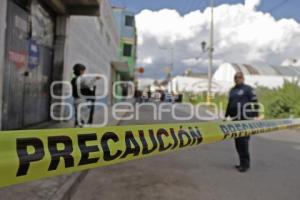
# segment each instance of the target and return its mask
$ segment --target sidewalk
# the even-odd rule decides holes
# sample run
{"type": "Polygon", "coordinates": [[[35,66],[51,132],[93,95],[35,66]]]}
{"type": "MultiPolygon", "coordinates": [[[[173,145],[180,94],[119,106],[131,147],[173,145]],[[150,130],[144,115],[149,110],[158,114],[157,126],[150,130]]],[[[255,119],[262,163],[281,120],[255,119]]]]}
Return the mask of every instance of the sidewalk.
{"type": "MultiPolygon", "coordinates": [[[[0,188],[0,200],[6,200],[10,199],[19,200],[54,200],[69,199],[69,198],[76,188],[76,187],[80,182],[86,175],[89,171],[83,171],[83,172],[66,175],[59,176],[41,180],[27,183],[8,187],[6,188],[0,188]]],[[[29,127],[28,129],[48,129],[65,128],[69,128],[75,126],[73,121],[68,122],[58,123],[51,121],[49,122],[43,123],[33,127],[29,127]]],[[[103,122],[103,117],[102,112],[98,111],[95,111],[94,122],[103,122]]],[[[111,116],[108,116],[108,125],[116,125],[120,122],[116,120],[111,116]]],[[[108,114],[111,115],[111,106],[108,114]]],[[[123,116],[126,114],[124,112],[123,116]]]]}

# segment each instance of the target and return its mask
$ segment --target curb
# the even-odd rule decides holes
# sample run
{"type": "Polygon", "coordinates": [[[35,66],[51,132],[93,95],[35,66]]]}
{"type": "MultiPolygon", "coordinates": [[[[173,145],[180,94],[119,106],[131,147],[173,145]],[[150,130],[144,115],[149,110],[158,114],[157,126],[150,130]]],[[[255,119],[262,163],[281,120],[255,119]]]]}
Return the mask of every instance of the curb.
{"type": "Polygon", "coordinates": [[[84,178],[85,178],[89,171],[85,171],[74,174],[70,175],[70,176],[66,182],[56,191],[54,195],[49,198],[49,200],[70,200],[72,197],[72,195],[77,188],[80,184],[84,178]]]}
{"type": "MultiPolygon", "coordinates": [[[[48,200],[71,200],[72,197],[74,193],[82,181],[87,175],[89,172],[89,170],[85,171],[70,175],[70,176],[66,182],[56,191],[54,195],[49,198],[48,200]]],[[[121,122],[120,121],[114,120],[113,121],[111,124],[112,125],[117,125],[121,122]]],[[[127,115],[126,114],[125,112],[123,116],[127,115]]]]}

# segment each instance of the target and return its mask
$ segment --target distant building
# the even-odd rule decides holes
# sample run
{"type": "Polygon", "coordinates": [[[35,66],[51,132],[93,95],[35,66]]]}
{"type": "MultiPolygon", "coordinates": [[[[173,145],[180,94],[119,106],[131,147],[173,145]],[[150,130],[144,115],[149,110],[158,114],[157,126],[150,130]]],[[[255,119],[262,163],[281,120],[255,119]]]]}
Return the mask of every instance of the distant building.
{"type": "MultiPolygon", "coordinates": [[[[176,93],[183,93],[187,92],[188,93],[199,94],[207,92],[208,86],[208,79],[206,78],[189,77],[185,76],[176,76],[170,81],[168,87],[170,91],[172,87],[172,91],[176,93]]],[[[220,84],[215,81],[213,81],[212,84],[212,92],[215,93],[220,93],[222,92],[222,88],[221,84],[220,84]]]]}
{"type": "Polygon", "coordinates": [[[128,69],[124,69],[126,70],[122,72],[119,75],[120,80],[128,81],[130,80],[134,80],[137,56],[137,33],[134,13],[129,11],[124,8],[117,7],[113,7],[113,12],[117,25],[120,37],[120,42],[119,57],[120,55],[122,61],[126,61],[128,64],[128,69]]]}
{"type": "Polygon", "coordinates": [[[187,69],[184,74],[185,77],[200,78],[207,79],[208,77],[207,71],[206,73],[200,72],[195,72],[191,70],[193,69],[187,69]]]}
{"type": "MultiPolygon", "coordinates": [[[[137,34],[135,20],[135,14],[129,11],[125,8],[117,7],[113,7],[113,14],[117,25],[117,29],[120,36],[119,55],[121,61],[127,63],[127,68],[125,66],[116,73],[115,77],[115,81],[124,81],[124,82],[128,81],[133,82],[135,78],[135,74],[137,55],[137,34]]],[[[130,94],[133,90],[128,84],[124,83],[121,85],[117,85],[115,89],[118,96],[126,96],[130,94]]],[[[121,99],[116,99],[117,101],[121,99]]]]}
{"type": "Polygon", "coordinates": [[[245,76],[245,82],[250,85],[254,87],[258,86],[262,86],[270,88],[274,88],[282,86],[285,80],[291,81],[296,80],[300,78],[300,67],[294,67],[272,66],[256,66],[244,64],[225,63],[220,66],[213,76],[213,81],[218,84],[222,86],[222,91],[227,92],[234,84],[234,76],[236,72],[243,72],[245,76]]]}
{"type": "Polygon", "coordinates": [[[144,91],[150,88],[152,84],[153,85],[155,81],[155,79],[147,78],[140,78],[138,79],[137,80],[137,87],[138,85],[137,89],[140,91],[144,91]]]}

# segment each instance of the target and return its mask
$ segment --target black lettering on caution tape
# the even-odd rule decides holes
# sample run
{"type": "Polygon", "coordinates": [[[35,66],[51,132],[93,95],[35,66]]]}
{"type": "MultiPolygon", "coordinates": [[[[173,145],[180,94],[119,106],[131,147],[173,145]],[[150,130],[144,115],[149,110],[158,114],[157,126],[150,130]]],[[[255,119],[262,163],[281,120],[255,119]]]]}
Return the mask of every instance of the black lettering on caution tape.
{"type": "Polygon", "coordinates": [[[51,161],[49,166],[48,171],[52,171],[57,169],[58,166],[60,161],[60,158],[63,158],[65,162],[65,168],[75,167],[74,166],[74,159],[72,155],[71,155],[73,151],[73,147],[71,138],[66,136],[55,136],[51,137],[48,137],[48,147],[51,157],[51,161]],[[62,144],[64,145],[64,149],[60,150],[58,148],[58,144],[62,144]]]}
{"type": "Polygon", "coordinates": [[[79,164],[77,165],[85,165],[95,163],[97,163],[100,158],[100,157],[93,158],[89,158],[90,153],[97,152],[99,152],[99,147],[95,145],[91,146],[87,146],[86,143],[89,141],[97,141],[97,135],[96,133],[92,133],[90,134],[84,134],[78,135],[78,143],[81,154],[81,158],[79,164]]]}
{"type": "Polygon", "coordinates": [[[45,155],[43,143],[39,138],[27,138],[23,139],[17,139],[16,144],[18,157],[19,159],[19,167],[17,172],[17,176],[22,176],[27,175],[29,167],[30,167],[30,163],[33,162],[41,160],[45,155]],[[30,154],[27,149],[28,149],[29,146],[33,147],[35,151],[34,153],[30,154]]]}
{"type": "Polygon", "coordinates": [[[42,140],[38,138],[31,138],[17,139],[17,152],[20,163],[17,176],[21,176],[28,175],[28,171],[31,163],[42,161],[45,157],[45,151],[48,150],[50,157],[48,171],[56,171],[62,162],[64,167],[67,168],[75,167],[75,155],[74,150],[76,149],[80,151],[78,158],[79,160],[77,166],[80,166],[94,164],[100,162],[109,162],[118,159],[122,159],[126,158],[130,155],[134,157],[141,155],[139,154],[146,155],[151,154],[158,150],[158,152],[162,152],[177,148],[184,148],[188,146],[199,145],[203,139],[202,135],[198,127],[193,128],[189,126],[188,130],[180,129],[177,133],[173,128],[167,129],[163,128],[159,128],[155,135],[154,130],[150,129],[147,131],[139,129],[136,135],[131,130],[125,131],[124,141],[120,141],[120,135],[113,132],[107,132],[103,134],[99,142],[99,135],[96,133],[77,134],[77,142],[72,140],[72,138],[67,136],[51,136],[47,137],[47,145],[44,145],[42,140]],[[34,152],[30,153],[28,150],[29,146],[33,148],[34,152]],[[91,142],[95,142],[95,145],[87,145],[91,142]],[[91,157],[91,153],[95,153],[93,157],[91,157]],[[103,153],[103,161],[100,155],[103,153]],[[114,149],[114,153],[112,153],[111,149],[114,149]],[[122,150],[124,144],[125,148],[122,150]],[[138,141],[139,138],[140,144],[138,141]]]}

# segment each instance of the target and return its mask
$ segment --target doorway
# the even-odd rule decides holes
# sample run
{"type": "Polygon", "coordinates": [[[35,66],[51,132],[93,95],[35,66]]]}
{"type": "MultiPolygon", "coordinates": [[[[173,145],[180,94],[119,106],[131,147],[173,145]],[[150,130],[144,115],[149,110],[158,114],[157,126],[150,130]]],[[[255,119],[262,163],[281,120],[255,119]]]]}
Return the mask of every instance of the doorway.
{"type": "Polygon", "coordinates": [[[4,81],[3,114],[2,122],[4,130],[18,129],[41,122],[49,120],[50,94],[49,95],[53,57],[53,34],[54,30],[47,30],[54,27],[54,23],[48,15],[46,10],[36,1],[32,1],[29,7],[31,12],[24,8],[16,4],[12,1],[8,1],[6,44],[6,65],[4,71],[4,81]],[[47,26],[47,29],[42,29],[43,26],[47,26]]]}

